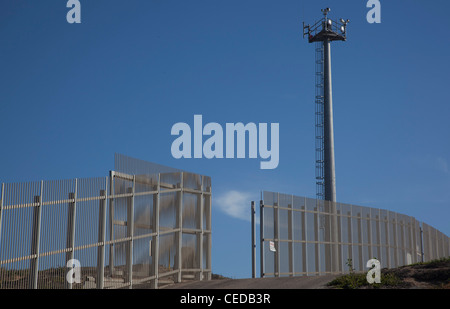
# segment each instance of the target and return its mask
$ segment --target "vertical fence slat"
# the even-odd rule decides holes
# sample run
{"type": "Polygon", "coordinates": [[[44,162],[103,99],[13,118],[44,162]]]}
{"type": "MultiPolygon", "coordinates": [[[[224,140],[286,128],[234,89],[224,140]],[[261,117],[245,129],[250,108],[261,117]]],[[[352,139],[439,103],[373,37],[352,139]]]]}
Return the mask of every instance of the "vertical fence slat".
{"type": "Polygon", "coordinates": [[[43,199],[42,201],[43,191],[43,181],[41,181],[40,186],[40,195],[34,197],[34,203],[37,203],[37,206],[34,206],[33,211],[33,231],[31,247],[31,255],[34,255],[34,257],[30,259],[30,285],[29,287],[33,289],[37,289],[38,283],[39,253],[40,255],[40,243],[41,221],[42,207],[43,199]]]}
{"type": "Polygon", "coordinates": [[[294,276],[294,248],[294,244],[293,240],[294,240],[293,236],[294,232],[293,211],[293,197],[291,194],[291,201],[289,205],[288,206],[288,223],[287,221],[288,227],[288,248],[289,268],[289,274],[290,276],[294,276]]]}
{"type": "Polygon", "coordinates": [[[274,205],[274,239],[275,249],[274,268],[274,272],[276,277],[280,277],[279,259],[280,255],[279,228],[279,196],[277,193],[277,201],[274,205]]]}
{"type": "Polygon", "coordinates": [[[304,262],[305,260],[304,266],[304,270],[307,276],[309,273],[309,269],[308,265],[309,259],[308,250],[308,246],[306,242],[308,238],[308,223],[306,209],[308,208],[306,207],[307,199],[308,198],[304,197],[303,210],[302,214],[303,232],[302,230],[303,239],[302,237],[304,248],[304,262]]]}
{"type": "Polygon", "coordinates": [[[133,176],[133,180],[132,187],[127,189],[127,193],[131,193],[133,195],[127,198],[127,235],[130,239],[127,243],[127,254],[126,258],[127,272],[127,280],[129,284],[129,288],[132,288],[133,272],[133,247],[134,225],[134,206],[135,184],[135,176],[133,176]]]}
{"type": "Polygon", "coordinates": [[[104,285],[104,273],[105,257],[106,225],[106,212],[107,190],[100,190],[100,197],[105,197],[99,200],[99,219],[98,240],[99,244],[98,248],[97,259],[97,289],[103,289],[104,285]]]}
{"type": "MultiPolygon", "coordinates": [[[[67,227],[67,231],[66,248],[70,250],[66,254],[66,265],[70,260],[74,259],[75,241],[75,233],[76,211],[76,203],[77,195],[76,197],[77,187],[77,180],[75,180],[75,189],[73,193],[69,193],[68,199],[69,197],[68,210],[67,227]]],[[[72,287],[72,282],[65,280],[66,288],[71,289],[72,287]]]]}
{"type": "MultiPolygon", "coordinates": [[[[1,247],[2,249],[2,229],[3,205],[5,196],[4,191],[5,185],[3,182],[1,185],[1,190],[0,195],[1,193],[0,200],[0,258],[2,253],[1,247]]],[[[1,280],[2,280],[1,276],[0,279],[1,280]]]]}
{"type": "Polygon", "coordinates": [[[264,227],[265,222],[264,219],[264,203],[262,199],[260,201],[260,278],[264,278],[265,266],[265,262],[264,253],[265,255],[264,248],[265,250],[264,227]]]}
{"type": "Polygon", "coordinates": [[[320,224],[319,205],[320,204],[316,203],[316,207],[314,209],[314,236],[315,256],[315,273],[317,276],[320,272],[321,261],[320,256],[319,234],[320,224]]]}
{"type": "Polygon", "coordinates": [[[159,224],[160,202],[161,196],[160,192],[161,188],[160,183],[161,180],[160,173],[158,173],[158,179],[156,187],[157,192],[154,196],[153,203],[153,226],[156,233],[153,237],[152,244],[152,256],[153,270],[153,274],[155,278],[152,282],[152,287],[156,289],[158,288],[159,268],[159,240],[160,242],[159,231],[160,233],[159,224]]]}
{"type": "MultiPolygon", "coordinates": [[[[198,267],[200,270],[197,274],[197,280],[202,280],[203,278],[203,238],[204,233],[203,224],[203,193],[199,194],[196,194],[197,198],[197,212],[196,210],[197,218],[196,217],[197,225],[197,229],[200,229],[200,232],[196,234],[197,242],[197,263],[198,267]]],[[[203,177],[201,177],[201,188],[203,188],[203,177]]]]}
{"type": "Polygon", "coordinates": [[[182,270],[183,258],[182,254],[183,238],[183,234],[182,230],[183,226],[183,171],[180,174],[180,182],[177,183],[177,187],[180,189],[178,193],[178,204],[176,207],[176,227],[179,229],[177,233],[177,255],[175,264],[178,271],[176,278],[176,282],[182,282],[182,270]]]}
{"type": "Polygon", "coordinates": [[[206,219],[207,217],[207,228],[209,232],[207,235],[207,244],[208,246],[206,254],[207,259],[206,264],[207,269],[209,270],[207,274],[207,280],[211,280],[212,276],[212,257],[211,253],[212,241],[212,194],[211,181],[209,177],[209,184],[206,188],[206,192],[207,192],[206,198],[208,201],[207,206],[208,204],[207,214],[206,219]]]}
{"type": "MultiPolygon", "coordinates": [[[[109,240],[112,241],[114,240],[114,197],[113,197],[115,193],[114,184],[114,171],[110,171],[109,184],[109,190],[111,197],[109,200],[109,240]]],[[[109,272],[110,276],[114,276],[114,245],[112,242],[109,247],[109,272]]]]}
{"type": "Polygon", "coordinates": [[[301,225],[302,227],[301,232],[302,248],[302,259],[303,261],[302,266],[302,270],[306,275],[308,271],[308,267],[307,263],[308,259],[307,250],[307,246],[306,241],[307,237],[306,232],[307,234],[306,205],[306,198],[303,198],[303,206],[301,206],[302,211],[301,214],[301,225]]]}
{"type": "Polygon", "coordinates": [[[255,214],[256,216],[255,207],[255,202],[251,200],[251,250],[252,270],[252,278],[256,278],[256,229],[255,214]]]}

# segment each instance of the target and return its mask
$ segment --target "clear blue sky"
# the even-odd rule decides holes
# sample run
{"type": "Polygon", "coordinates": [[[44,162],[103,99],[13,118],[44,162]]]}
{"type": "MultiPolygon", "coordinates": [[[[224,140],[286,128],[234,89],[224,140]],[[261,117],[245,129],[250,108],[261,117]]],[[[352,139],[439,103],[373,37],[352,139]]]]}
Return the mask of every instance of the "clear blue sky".
{"type": "Polygon", "coordinates": [[[413,216],[450,235],[450,103],[449,96],[450,48],[448,15],[450,7],[449,1],[381,1],[381,24],[368,24],[366,1],[279,1],[253,0],[235,1],[107,0],[81,1],[82,24],[69,24],[66,20],[66,1],[2,0],[0,4],[0,181],[9,182],[106,176],[114,166],[114,152],[210,176],[213,184],[213,272],[237,278],[251,276],[251,264],[249,210],[251,200],[259,201],[261,189],[311,197],[315,197],[314,142],[314,46],[302,38],[302,21],[312,23],[321,17],[320,8],[331,7],[330,17],[350,19],[347,42],[333,42],[332,54],[337,196],[338,201],[391,210],[413,216]],[[193,124],[193,114],[202,114],[204,122],[280,123],[280,163],[276,170],[259,170],[260,159],[173,159],[170,149],[174,138],[170,133],[172,125],[178,122],[193,124]]]}

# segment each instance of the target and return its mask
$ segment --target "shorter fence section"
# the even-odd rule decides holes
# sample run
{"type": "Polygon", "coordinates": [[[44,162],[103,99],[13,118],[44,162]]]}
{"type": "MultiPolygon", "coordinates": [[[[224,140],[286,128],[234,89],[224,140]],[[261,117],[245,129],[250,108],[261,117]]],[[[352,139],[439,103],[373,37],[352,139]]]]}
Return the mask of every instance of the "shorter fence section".
{"type": "Polygon", "coordinates": [[[211,181],[209,177],[185,172],[163,173],[152,175],[132,175],[111,171],[110,177],[8,184],[1,184],[0,213],[0,289],[28,288],[39,289],[130,288],[136,285],[156,288],[163,284],[178,282],[189,279],[202,280],[211,278],[211,181]]]}
{"type": "Polygon", "coordinates": [[[366,262],[374,257],[380,261],[382,267],[390,268],[450,256],[450,239],[446,235],[426,224],[418,221],[413,217],[385,210],[327,201],[265,191],[260,205],[261,277],[336,274],[347,273],[351,269],[357,271],[367,271],[366,262]]]}

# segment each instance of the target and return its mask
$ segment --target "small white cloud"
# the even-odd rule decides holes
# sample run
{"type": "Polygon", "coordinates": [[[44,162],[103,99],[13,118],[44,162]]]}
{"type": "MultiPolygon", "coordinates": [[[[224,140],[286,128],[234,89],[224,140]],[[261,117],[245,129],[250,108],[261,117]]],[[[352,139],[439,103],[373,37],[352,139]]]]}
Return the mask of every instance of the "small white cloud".
{"type": "Polygon", "coordinates": [[[214,197],[213,205],[217,205],[223,212],[235,218],[244,220],[249,221],[251,220],[251,202],[254,195],[250,193],[246,192],[241,192],[234,190],[226,192],[217,197],[214,197]]]}

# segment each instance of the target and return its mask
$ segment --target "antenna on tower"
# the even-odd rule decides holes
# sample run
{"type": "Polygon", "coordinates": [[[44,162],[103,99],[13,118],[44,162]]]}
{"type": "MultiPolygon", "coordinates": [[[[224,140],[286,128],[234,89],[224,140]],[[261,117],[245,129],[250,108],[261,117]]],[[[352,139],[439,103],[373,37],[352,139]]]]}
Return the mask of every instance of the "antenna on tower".
{"type": "Polygon", "coordinates": [[[321,10],[323,13],[325,17],[328,13],[329,12],[332,10],[329,8],[325,8],[327,9],[321,9],[321,10]]]}

